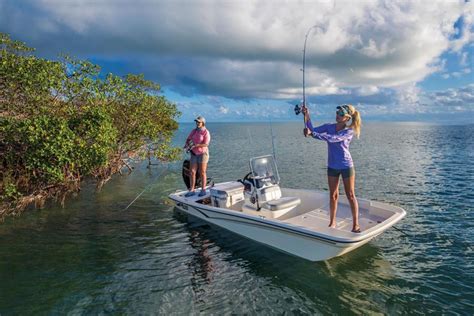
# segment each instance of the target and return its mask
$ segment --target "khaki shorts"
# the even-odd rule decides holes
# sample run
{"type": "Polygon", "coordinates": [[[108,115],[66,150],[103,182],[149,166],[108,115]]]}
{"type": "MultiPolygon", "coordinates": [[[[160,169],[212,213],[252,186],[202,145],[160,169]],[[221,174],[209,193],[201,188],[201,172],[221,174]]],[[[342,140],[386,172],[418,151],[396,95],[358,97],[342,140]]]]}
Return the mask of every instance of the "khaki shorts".
{"type": "Polygon", "coordinates": [[[200,155],[195,155],[195,154],[191,152],[191,156],[190,163],[193,164],[198,164],[205,163],[207,164],[209,160],[209,154],[210,153],[206,152],[200,155]]]}

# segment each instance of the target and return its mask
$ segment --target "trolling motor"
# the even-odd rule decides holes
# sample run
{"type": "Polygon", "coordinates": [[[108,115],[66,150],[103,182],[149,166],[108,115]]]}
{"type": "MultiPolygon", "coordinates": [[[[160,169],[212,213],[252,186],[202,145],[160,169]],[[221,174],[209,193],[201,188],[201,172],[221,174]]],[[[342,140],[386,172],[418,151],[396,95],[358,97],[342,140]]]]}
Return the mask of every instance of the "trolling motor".
{"type": "MultiPolygon", "coordinates": [[[[190,160],[186,158],[183,162],[182,169],[182,177],[185,184],[188,190],[190,189],[191,185],[191,168],[190,160]]],[[[196,172],[196,174],[195,187],[198,188],[202,186],[202,181],[201,176],[199,172],[196,172]]],[[[214,182],[212,178],[208,177],[206,182],[206,186],[214,186],[214,182]]]]}

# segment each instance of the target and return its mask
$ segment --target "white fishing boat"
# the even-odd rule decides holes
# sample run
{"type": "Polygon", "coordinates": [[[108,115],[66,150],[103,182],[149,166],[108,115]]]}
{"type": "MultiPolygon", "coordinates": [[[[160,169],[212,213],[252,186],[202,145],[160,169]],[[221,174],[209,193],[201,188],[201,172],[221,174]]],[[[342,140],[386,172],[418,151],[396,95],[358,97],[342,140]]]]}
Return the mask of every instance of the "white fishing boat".
{"type": "Polygon", "coordinates": [[[275,160],[269,155],[250,159],[250,172],[242,180],[219,183],[208,187],[205,196],[184,197],[188,191],[181,191],[168,195],[175,203],[178,210],[228,230],[242,236],[284,252],[312,261],[326,260],[349,252],[365,244],[388,229],[403,218],[407,214],[402,208],[395,206],[358,198],[361,233],[351,233],[352,225],[351,209],[346,198],[341,196],[339,200],[337,214],[337,226],[333,228],[328,227],[329,219],[329,192],[300,189],[280,188],[280,180],[275,160]]]}

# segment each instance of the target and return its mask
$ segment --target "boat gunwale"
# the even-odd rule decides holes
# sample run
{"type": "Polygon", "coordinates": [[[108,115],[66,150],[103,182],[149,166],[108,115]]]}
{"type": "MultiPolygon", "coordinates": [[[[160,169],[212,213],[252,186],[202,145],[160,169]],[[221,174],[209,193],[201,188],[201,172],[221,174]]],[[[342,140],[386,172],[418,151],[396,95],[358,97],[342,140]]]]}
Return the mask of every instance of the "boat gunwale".
{"type": "MultiPolygon", "coordinates": [[[[393,215],[389,217],[381,223],[364,232],[358,236],[350,237],[335,237],[313,231],[300,226],[295,225],[286,222],[273,219],[256,217],[257,216],[240,212],[234,210],[210,206],[188,200],[179,196],[179,195],[186,191],[181,191],[169,195],[169,198],[179,203],[185,204],[194,207],[199,211],[201,207],[204,211],[208,211],[228,216],[240,218],[275,227],[282,230],[300,234],[332,243],[355,244],[372,238],[378,235],[390,227],[394,225],[406,215],[406,211],[399,207],[391,205],[387,205],[396,209],[393,215]],[[369,230],[374,229],[373,232],[369,230]],[[385,222],[382,226],[381,224],[385,222]]],[[[204,216],[209,217],[205,213],[204,216]]],[[[386,204],[377,202],[384,205],[386,204]]]]}

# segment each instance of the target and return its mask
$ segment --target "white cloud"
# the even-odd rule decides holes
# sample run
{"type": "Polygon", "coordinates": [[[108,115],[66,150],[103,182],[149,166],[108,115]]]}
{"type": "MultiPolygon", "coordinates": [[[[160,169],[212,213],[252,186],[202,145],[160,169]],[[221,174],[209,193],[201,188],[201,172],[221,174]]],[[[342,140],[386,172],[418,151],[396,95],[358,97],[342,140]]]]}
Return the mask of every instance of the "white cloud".
{"type": "Polygon", "coordinates": [[[440,91],[430,94],[430,98],[432,99],[432,104],[437,107],[444,108],[448,107],[455,108],[459,111],[474,111],[474,83],[466,86],[459,89],[448,89],[444,91],[440,91]]]}
{"type": "Polygon", "coordinates": [[[461,7],[462,11],[461,17],[462,21],[462,28],[457,31],[457,38],[450,43],[452,50],[457,52],[461,51],[464,46],[468,44],[474,40],[474,34],[473,30],[474,26],[474,2],[472,1],[466,2],[468,1],[462,1],[457,2],[460,4],[462,3],[461,7]]]}
{"type": "Polygon", "coordinates": [[[219,113],[223,114],[227,114],[229,112],[229,108],[226,107],[222,105],[218,108],[219,113]]]}
{"type": "MultiPolygon", "coordinates": [[[[0,29],[27,41],[41,52],[65,52],[84,57],[94,57],[106,62],[121,61],[128,71],[145,72],[148,77],[184,95],[200,94],[226,96],[232,98],[257,98],[300,99],[302,94],[302,74],[300,70],[304,37],[310,26],[315,25],[307,38],[306,93],[337,101],[355,97],[366,98],[395,98],[403,107],[399,111],[420,111],[408,107],[420,107],[423,92],[415,85],[433,72],[444,71],[445,61],[440,56],[449,50],[461,53],[461,64],[468,62],[470,57],[462,49],[473,42],[474,1],[435,1],[428,4],[424,1],[394,0],[273,2],[269,1],[231,1],[139,0],[135,1],[113,0],[82,1],[76,0],[26,0],[21,3],[5,0],[0,0],[0,29]],[[387,88],[393,89],[393,95],[387,92],[387,88]],[[453,25],[460,20],[459,29],[453,25]]],[[[232,106],[223,106],[222,115],[232,113],[232,106]]],[[[444,73],[442,77],[446,79],[457,74],[444,73]]],[[[469,75],[471,69],[467,67],[462,72],[469,75]]],[[[240,110],[239,115],[244,115],[248,111],[240,110]]]]}
{"type": "Polygon", "coordinates": [[[402,113],[419,112],[420,110],[420,97],[422,93],[421,89],[414,85],[408,85],[401,87],[397,88],[396,93],[396,99],[395,99],[398,104],[396,108],[398,112],[402,113]]]}
{"type": "Polygon", "coordinates": [[[379,92],[380,91],[378,87],[376,86],[362,86],[364,87],[360,87],[357,91],[358,95],[362,96],[366,96],[375,94],[379,92]]]}
{"type": "MultiPolygon", "coordinates": [[[[196,73],[205,72],[210,64],[214,64],[213,74],[215,81],[211,90],[219,91],[221,81],[225,86],[230,72],[233,80],[239,84],[242,95],[257,96],[262,94],[261,85],[267,92],[298,88],[303,40],[309,25],[317,25],[308,37],[307,58],[309,68],[319,72],[341,86],[372,86],[387,87],[415,83],[437,69],[438,58],[449,46],[456,51],[471,41],[472,12],[473,2],[455,1],[436,1],[431,6],[422,1],[376,1],[350,2],[328,1],[275,3],[268,1],[160,1],[142,0],[132,2],[111,0],[95,1],[75,1],[44,0],[37,2],[29,2],[31,6],[46,15],[47,19],[32,19],[33,23],[42,24],[41,29],[28,23],[14,31],[24,32],[28,24],[28,34],[40,40],[40,44],[68,51],[67,41],[58,41],[58,31],[79,40],[76,44],[82,54],[105,55],[134,54],[152,56],[157,59],[162,57],[179,56],[185,59],[200,57],[208,61],[200,67],[197,63],[195,72],[186,76],[201,81],[196,73]],[[462,14],[464,23],[461,36],[449,42],[456,31],[453,26],[462,14]],[[269,66],[277,68],[282,66],[286,69],[277,78],[260,74],[269,71],[269,66]],[[262,79],[253,81],[252,85],[240,85],[248,81],[249,68],[262,79]],[[277,80],[277,86],[272,86],[268,79],[277,80]]],[[[308,86],[315,93],[325,93],[318,81],[308,80],[308,86]]],[[[187,69],[179,69],[185,74],[187,69]]],[[[9,10],[22,10],[14,7],[9,10]]],[[[28,14],[22,13],[26,20],[28,14]]]]}
{"type": "Polygon", "coordinates": [[[466,66],[467,64],[468,56],[468,52],[462,52],[460,58],[460,65],[462,66],[466,66]]]}

